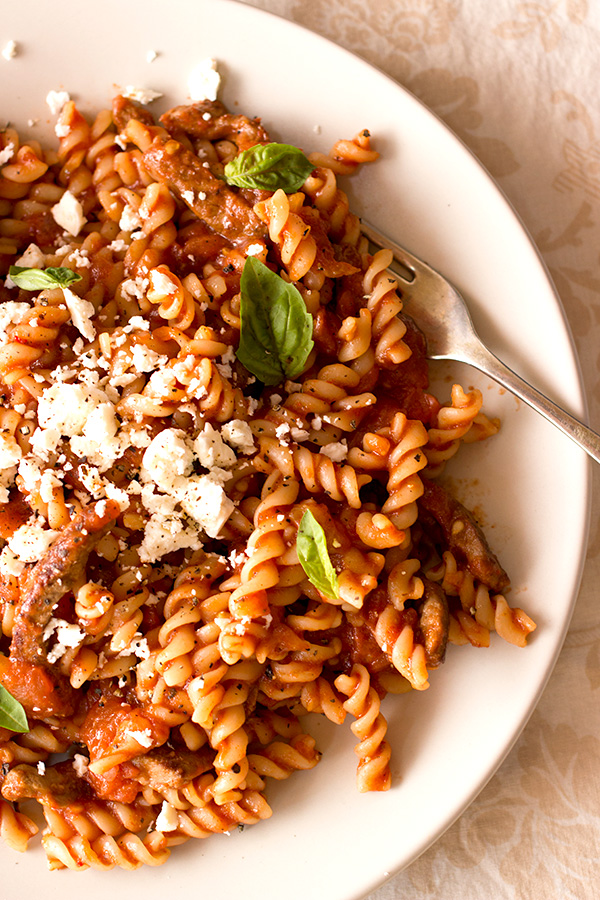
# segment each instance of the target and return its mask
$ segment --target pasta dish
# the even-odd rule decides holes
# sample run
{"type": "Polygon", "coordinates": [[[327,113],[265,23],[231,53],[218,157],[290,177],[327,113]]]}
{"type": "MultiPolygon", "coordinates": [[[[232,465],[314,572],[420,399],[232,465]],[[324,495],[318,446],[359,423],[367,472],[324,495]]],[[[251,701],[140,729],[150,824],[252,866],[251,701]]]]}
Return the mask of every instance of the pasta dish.
{"type": "Polygon", "coordinates": [[[463,443],[490,438],[500,425],[483,413],[481,392],[455,384],[442,399],[430,393],[425,338],[405,315],[387,250],[371,251],[338,180],[378,158],[367,131],[337,142],[328,155],[273,142],[261,123],[210,99],[168,110],[158,119],[126,95],[89,120],[69,98],[60,107],[55,148],[26,140],[10,125],[0,135],[0,691],[0,834],[11,847],[22,852],[39,830],[50,869],[160,866],[177,844],[259,822],[271,815],[265,786],[318,764],[320,753],[305,715],[312,712],[351,729],[356,738],[358,791],[383,791],[392,786],[382,698],[429,687],[429,673],[442,665],[448,644],[488,646],[491,631],[522,647],[535,624],[505,599],[510,581],[471,513],[444,487],[443,469],[463,443]],[[22,806],[33,799],[44,816],[42,828],[22,806]]]}

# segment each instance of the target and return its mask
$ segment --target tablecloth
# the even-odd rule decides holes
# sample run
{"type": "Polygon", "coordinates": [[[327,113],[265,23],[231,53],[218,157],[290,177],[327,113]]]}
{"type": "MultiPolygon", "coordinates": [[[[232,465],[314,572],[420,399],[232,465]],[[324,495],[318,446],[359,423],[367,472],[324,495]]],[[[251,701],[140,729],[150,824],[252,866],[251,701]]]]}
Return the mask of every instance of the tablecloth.
{"type": "MultiPolygon", "coordinates": [[[[252,5],[280,14],[329,38],[380,67],[433,109],[480,159],[508,196],[537,244],[560,294],[579,354],[588,401],[590,425],[600,431],[600,93],[597,70],[600,57],[600,1],[589,0],[368,0],[253,0],[252,5]]],[[[517,744],[492,780],[459,820],[420,858],[369,896],[369,900],[471,900],[492,897],[496,900],[596,900],[600,895],[600,576],[600,471],[594,466],[591,532],[581,589],[568,635],[551,680],[517,744]]]]}

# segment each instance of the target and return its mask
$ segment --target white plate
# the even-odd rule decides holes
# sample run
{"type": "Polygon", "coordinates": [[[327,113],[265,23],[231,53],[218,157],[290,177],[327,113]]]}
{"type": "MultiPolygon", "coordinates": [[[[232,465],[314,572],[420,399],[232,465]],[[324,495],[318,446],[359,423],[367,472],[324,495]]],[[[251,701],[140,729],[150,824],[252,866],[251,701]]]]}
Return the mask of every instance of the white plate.
{"type": "MultiPolygon", "coordinates": [[[[393,752],[394,788],[386,794],[358,795],[354,781],[355,758],[349,729],[316,722],[314,731],[325,757],[314,771],[299,774],[269,790],[274,818],[230,837],[217,836],[176,849],[165,867],[131,872],[48,873],[41,850],[20,855],[1,847],[2,899],[38,893],[47,900],[104,900],[107,891],[122,892],[131,900],[155,900],[196,889],[204,895],[259,900],[284,894],[290,900],[313,896],[341,900],[360,897],[425,850],[467,806],[505,757],[538,699],[560,649],[576,595],[586,541],[589,469],[584,455],[543,420],[470,370],[454,368],[464,383],[482,386],[488,411],[505,421],[500,435],[486,445],[468,447],[452,473],[462,497],[484,509],[488,536],[513,578],[512,602],[525,607],[540,624],[528,649],[522,651],[494,639],[490,649],[454,648],[427,692],[385,701],[393,752]]],[[[0,46],[14,38],[20,51],[11,62],[0,61],[2,79],[0,116],[27,130],[28,119],[40,117],[31,134],[52,133],[45,97],[49,89],[66,88],[84,111],[108,104],[116,85],[132,84],[165,92],[157,109],[186,101],[188,74],[203,57],[216,57],[223,76],[223,98],[229,106],[262,118],[274,137],[311,149],[328,150],[334,141],[368,126],[383,159],[356,175],[350,190],[357,210],[452,277],[470,300],[476,324],[498,354],[553,398],[581,417],[585,406],[574,352],[563,314],[545,271],[520,222],[488,175],[444,125],[402,88],[356,57],[315,35],[268,14],[224,0],[104,0],[96,5],[70,0],[24,0],[4,7],[0,27],[0,46]],[[145,61],[149,50],[160,53],[153,63],[145,61]]]]}

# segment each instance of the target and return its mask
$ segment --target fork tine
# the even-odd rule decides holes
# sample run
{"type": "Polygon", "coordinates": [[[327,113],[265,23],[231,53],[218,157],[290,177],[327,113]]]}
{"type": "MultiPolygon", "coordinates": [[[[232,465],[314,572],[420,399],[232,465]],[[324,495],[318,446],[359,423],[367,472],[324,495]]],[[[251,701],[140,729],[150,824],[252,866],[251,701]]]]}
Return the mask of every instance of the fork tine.
{"type": "Polygon", "coordinates": [[[383,233],[365,219],[361,219],[361,230],[369,242],[380,249],[390,249],[396,261],[405,271],[400,272],[394,271],[408,283],[413,283],[418,275],[440,275],[422,260],[416,257],[405,248],[383,233]]]}

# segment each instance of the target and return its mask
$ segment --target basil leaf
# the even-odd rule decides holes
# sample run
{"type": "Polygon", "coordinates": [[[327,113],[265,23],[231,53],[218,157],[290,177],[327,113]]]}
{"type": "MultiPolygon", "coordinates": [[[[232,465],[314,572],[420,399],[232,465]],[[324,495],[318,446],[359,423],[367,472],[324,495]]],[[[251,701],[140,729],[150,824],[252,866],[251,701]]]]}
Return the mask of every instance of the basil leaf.
{"type": "Polygon", "coordinates": [[[26,714],[21,704],[0,684],[0,727],[6,728],[15,732],[29,732],[29,727],[26,714]]]}
{"type": "Polygon", "coordinates": [[[292,379],[302,372],[314,344],[312,339],[313,321],[297,288],[274,273],[256,257],[247,257],[240,282],[240,314],[241,322],[239,346],[236,352],[237,358],[250,372],[267,385],[279,384],[287,378],[292,379]]]}
{"type": "Polygon", "coordinates": [[[287,194],[298,190],[315,167],[299,149],[289,144],[271,143],[265,145],[259,144],[244,150],[224,166],[224,176],[227,183],[239,187],[275,191],[282,188],[287,194]]]}
{"type": "Polygon", "coordinates": [[[337,575],[330,560],[324,530],[308,509],[304,514],[298,531],[296,547],[299,561],[310,581],[324,596],[330,599],[339,599],[339,587],[337,575]]]}
{"type": "Polygon", "coordinates": [[[45,269],[22,267],[12,265],[9,270],[9,276],[16,285],[26,290],[41,290],[56,287],[64,287],[80,280],[82,276],[66,267],[49,267],[45,269]]]}

